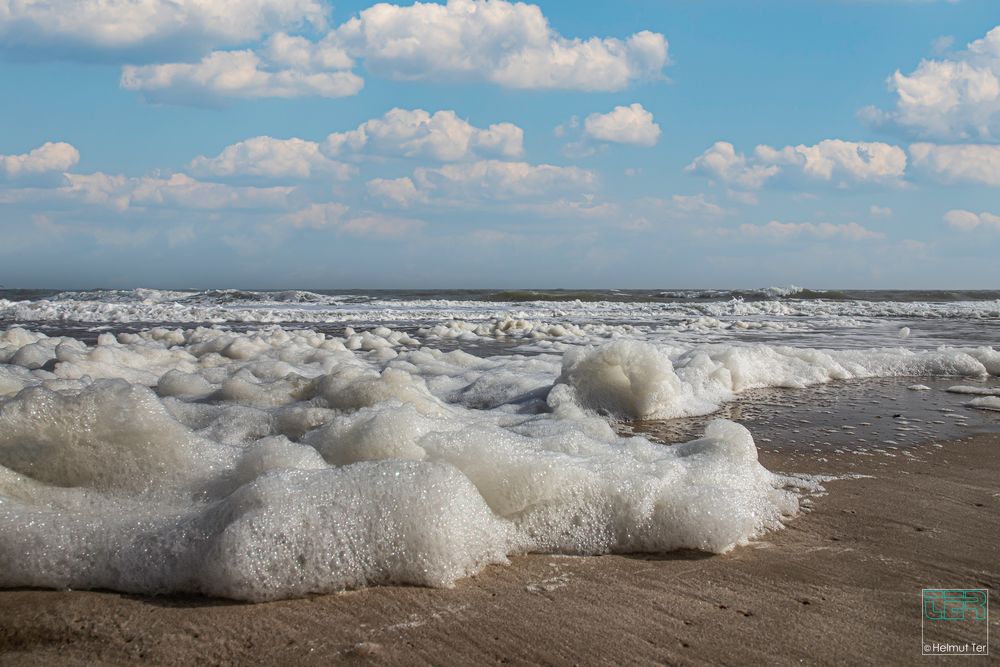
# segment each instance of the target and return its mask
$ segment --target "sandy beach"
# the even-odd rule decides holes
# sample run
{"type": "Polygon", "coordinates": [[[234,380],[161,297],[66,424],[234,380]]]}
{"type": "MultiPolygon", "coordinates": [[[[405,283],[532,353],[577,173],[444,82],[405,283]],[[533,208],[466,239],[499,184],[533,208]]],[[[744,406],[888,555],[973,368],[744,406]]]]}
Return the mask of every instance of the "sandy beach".
{"type": "Polygon", "coordinates": [[[612,2],[509,0],[0,0],[0,220],[0,665],[461,665],[860,665],[983,664],[1000,654],[1000,0],[728,0],[612,2]]]}
{"type": "Polygon", "coordinates": [[[930,587],[998,589],[1000,580],[1000,436],[981,435],[913,450],[916,455],[891,458],[850,455],[824,461],[812,456],[762,453],[762,464],[775,471],[845,476],[825,484],[829,494],[812,500],[813,509],[763,540],[721,556],[686,553],[651,556],[556,557],[539,555],[513,558],[510,567],[494,566],[448,590],[410,587],[385,587],[257,605],[199,598],[143,597],[107,592],[16,590],[0,592],[0,661],[4,664],[117,664],[141,661],[148,664],[327,664],[332,661],[362,661],[380,664],[652,664],[911,664],[920,659],[920,589],[930,587]]]}

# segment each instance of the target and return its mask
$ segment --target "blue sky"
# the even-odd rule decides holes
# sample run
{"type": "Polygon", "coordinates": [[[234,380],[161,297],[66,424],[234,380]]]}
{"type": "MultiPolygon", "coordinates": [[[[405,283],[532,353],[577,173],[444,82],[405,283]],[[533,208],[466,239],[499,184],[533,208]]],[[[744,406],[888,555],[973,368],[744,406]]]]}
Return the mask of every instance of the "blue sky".
{"type": "Polygon", "coordinates": [[[476,2],[378,4],[316,0],[54,1],[0,6],[0,285],[44,287],[216,286],[269,287],[743,287],[792,283],[815,287],[998,287],[1000,239],[1000,4],[993,0],[921,1],[621,0],[617,2],[476,2]]]}

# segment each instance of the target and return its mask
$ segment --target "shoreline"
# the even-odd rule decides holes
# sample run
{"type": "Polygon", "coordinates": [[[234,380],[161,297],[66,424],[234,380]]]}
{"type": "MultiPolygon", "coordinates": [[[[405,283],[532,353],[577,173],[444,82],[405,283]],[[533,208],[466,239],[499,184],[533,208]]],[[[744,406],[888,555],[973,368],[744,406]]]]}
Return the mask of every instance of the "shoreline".
{"type": "MultiPolygon", "coordinates": [[[[484,663],[611,664],[665,662],[675,664],[912,663],[920,654],[920,588],[989,588],[993,597],[1000,581],[1000,434],[983,434],[914,449],[914,457],[813,456],[790,452],[760,452],[761,463],[774,472],[851,476],[825,483],[827,492],[783,529],[721,557],[689,552],[658,555],[575,557],[536,555],[513,557],[510,566],[492,566],[449,589],[383,587],[255,605],[201,598],[133,596],[110,592],[23,590],[0,591],[0,664],[115,664],[142,660],[151,664],[285,663],[326,664],[334,660],[362,660],[388,664],[484,663]]],[[[996,613],[990,634],[1000,637],[996,613]]]]}

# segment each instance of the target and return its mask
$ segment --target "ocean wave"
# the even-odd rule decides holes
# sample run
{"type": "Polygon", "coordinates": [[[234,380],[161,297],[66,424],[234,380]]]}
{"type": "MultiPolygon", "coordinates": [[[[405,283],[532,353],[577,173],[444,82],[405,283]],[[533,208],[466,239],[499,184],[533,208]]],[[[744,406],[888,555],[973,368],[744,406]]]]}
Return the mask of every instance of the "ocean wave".
{"type": "Polygon", "coordinates": [[[578,324],[597,321],[640,322],[663,322],[702,317],[721,318],[773,317],[778,318],[902,318],[925,319],[1000,319],[1000,301],[883,301],[800,299],[639,302],[631,301],[539,301],[503,303],[474,300],[431,299],[385,299],[346,294],[327,295],[300,291],[272,292],[249,292],[230,290],[188,293],[153,290],[130,290],[94,293],[74,292],[36,300],[0,300],[0,321],[15,322],[57,321],[126,323],[133,322],[168,323],[206,323],[431,322],[451,319],[473,321],[508,318],[545,320],[566,324],[578,324]]]}
{"type": "Polygon", "coordinates": [[[485,309],[492,303],[514,304],[521,303],[596,303],[607,302],[642,303],[754,301],[840,301],[920,303],[987,302],[1000,300],[1000,290],[834,290],[813,289],[790,285],[750,289],[709,289],[643,290],[597,289],[593,290],[539,289],[496,290],[486,289],[436,290],[251,290],[242,289],[168,290],[145,288],[110,290],[80,290],[72,291],[21,289],[0,289],[0,300],[15,301],[92,301],[118,303],[161,303],[176,301],[209,305],[288,303],[319,304],[346,302],[461,302],[478,303],[485,309]]]}

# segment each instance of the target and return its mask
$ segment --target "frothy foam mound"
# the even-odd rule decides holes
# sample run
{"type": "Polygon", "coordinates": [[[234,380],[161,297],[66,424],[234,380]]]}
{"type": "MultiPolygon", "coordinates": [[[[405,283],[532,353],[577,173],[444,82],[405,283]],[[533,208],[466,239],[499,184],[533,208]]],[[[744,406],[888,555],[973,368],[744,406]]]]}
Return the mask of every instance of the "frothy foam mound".
{"type": "Polygon", "coordinates": [[[947,388],[947,391],[952,393],[988,396],[1000,396],[1000,387],[975,386],[957,385],[947,388]]]}
{"type": "Polygon", "coordinates": [[[664,419],[710,413],[739,393],[749,389],[768,387],[799,388],[841,379],[910,376],[946,376],[987,377],[992,369],[993,351],[989,348],[913,352],[899,348],[864,350],[820,350],[759,345],[743,347],[711,345],[680,351],[631,340],[619,340],[602,346],[574,349],[564,355],[560,380],[569,390],[554,395],[556,403],[566,396],[572,401],[588,409],[618,418],[639,419],[664,419]]]}
{"type": "Polygon", "coordinates": [[[606,418],[655,418],[709,413],[748,387],[797,387],[844,378],[886,375],[951,375],[984,378],[996,369],[997,353],[989,348],[912,352],[901,349],[827,351],[758,345],[674,347],[627,339],[559,354],[481,357],[423,347],[406,334],[381,327],[338,337],[276,328],[242,334],[213,329],[152,329],[136,334],[102,335],[95,346],[13,327],[0,337],[0,586],[100,587],[132,592],[195,592],[248,600],[268,600],[389,582],[445,586],[507,556],[527,552],[592,554],[689,548],[721,553],[776,528],[799,508],[789,481],[760,466],[751,433],[735,422],[713,421],[701,439],[672,447],[616,435],[606,418]]]}
{"type": "Polygon", "coordinates": [[[670,358],[652,345],[621,339],[598,348],[570,350],[564,357],[560,381],[572,389],[574,400],[584,407],[619,418],[666,418],[711,411],[715,405],[695,399],[691,386],[684,383],[675,372],[670,358]]]}
{"type": "Polygon", "coordinates": [[[966,404],[969,407],[980,409],[996,411],[1000,411],[1000,397],[994,396],[986,396],[974,399],[966,404]]]}

